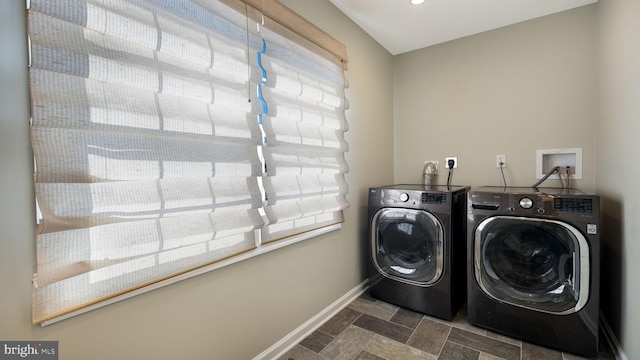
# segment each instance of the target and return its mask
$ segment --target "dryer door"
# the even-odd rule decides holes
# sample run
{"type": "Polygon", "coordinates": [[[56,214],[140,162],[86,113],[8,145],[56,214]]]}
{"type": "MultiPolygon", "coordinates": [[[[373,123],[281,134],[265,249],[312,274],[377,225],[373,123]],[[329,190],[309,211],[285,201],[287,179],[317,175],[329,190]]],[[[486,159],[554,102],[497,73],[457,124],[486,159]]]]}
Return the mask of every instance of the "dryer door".
{"type": "Polygon", "coordinates": [[[382,208],[373,215],[371,227],[372,255],[373,264],[382,275],[401,282],[419,286],[428,286],[438,281],[443,271],[443,239],[444,233],[442,225],[435,216],[423,210],[394,208],[382,208]]]}
{"type": "Polygon", "coordinates": [[[570,224],[555,220],[523,217],[496,216],[487,218],[476,227],[474,239],[474,271],[476,280],[483,291],[491,297],[499,301],[534,310],[556,314],[569,314],[579,311],[587,302],[589,291],[589,249],[587,240],[583,234],[570,224]]]}

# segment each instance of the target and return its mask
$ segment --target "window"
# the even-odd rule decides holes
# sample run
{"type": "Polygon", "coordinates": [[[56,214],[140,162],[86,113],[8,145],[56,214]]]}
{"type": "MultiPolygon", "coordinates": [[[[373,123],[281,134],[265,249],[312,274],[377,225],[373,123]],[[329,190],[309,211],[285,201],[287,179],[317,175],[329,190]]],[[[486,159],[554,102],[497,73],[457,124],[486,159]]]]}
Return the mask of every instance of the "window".
{"type": "Polygon", "coordinates": [[[255,4],[234,0],[68,1],[32,0],[28,23],[31,44],[32,142],[36,166],[35,186],[39,215],[37,234],[37,273],[34,279],[33,322],[45,323],[206,270],[209,265],[257,254],[270,245],[342,222],[342,210],[347,207],[345,173],[348,169],[343,155],[347,151],[343,65],[346,56],[336,55],[306,39],[263,14],[295,16],[275,1],[255,4]]]}

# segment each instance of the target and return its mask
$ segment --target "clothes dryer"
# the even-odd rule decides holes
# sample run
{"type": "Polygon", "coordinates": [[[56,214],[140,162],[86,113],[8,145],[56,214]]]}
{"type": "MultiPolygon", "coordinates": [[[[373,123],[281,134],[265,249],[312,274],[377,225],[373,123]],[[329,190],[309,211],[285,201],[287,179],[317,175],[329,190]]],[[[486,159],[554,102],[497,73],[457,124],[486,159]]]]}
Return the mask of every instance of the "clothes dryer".
{"type": "Polygon", "coordinates": [[[599,197],[576,189],[486,187],[469,191],[467,204],[468,247],[468,299],[467,304],[468,320],[471,324],[526,341],[587,357],[596,357],[598,352],[599,272],[600,243],[599,234],[599,197]]]}
{"type": "Polygon", "coordinates": [[[403,184],[379,187],[369,189],[368,205],[369,237],[370,241],[369,262],[370,294],[374,297],[399,306],[451,321],[466,298],[466,245],[465,212],[468,187],[460,186],[428,186],[403,184]]]}

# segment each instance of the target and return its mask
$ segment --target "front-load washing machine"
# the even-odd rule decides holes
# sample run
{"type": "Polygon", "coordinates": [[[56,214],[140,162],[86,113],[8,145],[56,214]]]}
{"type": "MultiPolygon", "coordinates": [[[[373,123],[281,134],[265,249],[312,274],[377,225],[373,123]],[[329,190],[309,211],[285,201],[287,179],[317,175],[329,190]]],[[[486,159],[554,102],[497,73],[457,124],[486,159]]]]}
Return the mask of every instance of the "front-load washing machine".
{"type": "Polygon", "coordinates": [[[447,320],[452,319],[466,299],[466,230],[465,225],[467,192],[470,187],[437,185],[432,186],[414,185],[392,185],[369,189],[368,204],[369,236],[370,241],[369,266],[370,294],[374,297],[393,304],[447,320]]]}
{"type": "Polygon", "coordinates": [[[468,320],[471,324],[526,341],[587,357],[596,357],[598,352],[599,272],[599,196],[572,189],[495,187],[483,187],[469,192],[467,205],[468,247],[468,285],[467,294],[468,320]]]}

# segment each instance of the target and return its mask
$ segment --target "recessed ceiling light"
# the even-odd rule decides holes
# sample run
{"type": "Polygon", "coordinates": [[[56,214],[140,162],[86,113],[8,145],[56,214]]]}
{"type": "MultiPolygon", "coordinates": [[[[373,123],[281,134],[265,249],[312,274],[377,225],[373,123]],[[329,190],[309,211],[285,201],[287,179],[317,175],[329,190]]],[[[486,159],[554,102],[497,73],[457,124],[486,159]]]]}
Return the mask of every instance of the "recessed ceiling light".
{"type": "Polygon", "coordinates": [[[411,4],[416,5],[417,5],[421,4],[425,2],[425,0],[411,0],[411,4]]]}

